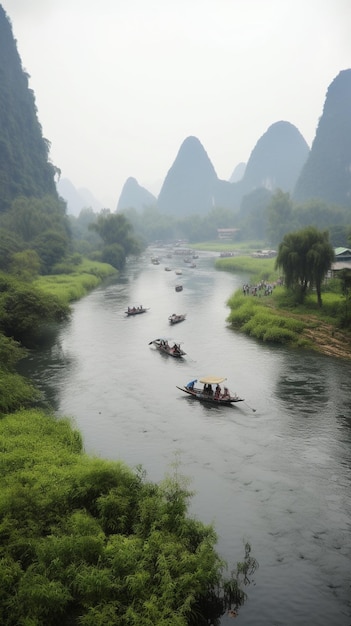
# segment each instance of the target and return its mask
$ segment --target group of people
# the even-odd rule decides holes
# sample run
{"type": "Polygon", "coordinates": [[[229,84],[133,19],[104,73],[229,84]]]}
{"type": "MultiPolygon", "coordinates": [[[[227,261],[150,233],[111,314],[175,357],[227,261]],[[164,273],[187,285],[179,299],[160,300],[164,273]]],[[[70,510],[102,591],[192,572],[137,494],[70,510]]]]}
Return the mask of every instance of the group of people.
{"type": "MultiPolygon", "coordinates": [[[[231,397],[228,388],[226,387],[223,388],[223,394],[222,391],[221,387],[218,383],[215,388],[214,397],[215,399],[219,399],[221,398],[223,399],[231,397]]],[[[203,393],[209,395],[213,395],[213,391],[212,386],[211,384],[204,384],[203,393]]]]}
{"type": "Polygon", "coordinates": [[[243,284],[243,295],[261,296],[262,294],[267,295],[271,295],[276,285],[283,284],[280,278],[277,282],[271,283],[262,280],[256,285],[243,284]]]}
{"type": "Polygon", "coordinates": [[[141,304],[140,306],[136,307],[135,306],[131,307],[128,306],[128,313],[132,313],[134,312],[143,310],[143,308],[141,304]]]}
{"type": "Polygon", "coordinates": [[[181,354],[181,349],[179,344],[175,343],[174,344],[173,346],[170,346],[167,339],[162,339],[159,341],[160,347],[161,347],[167,351],[171,351],[175,354],[181,354]]]}
{"type": "MultiPolygon", "coordinates": [[[[219,384],[217,384],[215,389],[214,398],[215,399],[223,399],[230,398],[230,393],[227,387],[224,386],[223,390],[223,394],[219,384]]],[[[205,383],[203,389],[203,393],[207,395],[213,395],[213,389],[211,384],[207,383],[205,383]]],[[[198,382],[195,380],[191,380],[186,386],[188,390],[194,391],[194,386],[195,382],[198,382]]]]}

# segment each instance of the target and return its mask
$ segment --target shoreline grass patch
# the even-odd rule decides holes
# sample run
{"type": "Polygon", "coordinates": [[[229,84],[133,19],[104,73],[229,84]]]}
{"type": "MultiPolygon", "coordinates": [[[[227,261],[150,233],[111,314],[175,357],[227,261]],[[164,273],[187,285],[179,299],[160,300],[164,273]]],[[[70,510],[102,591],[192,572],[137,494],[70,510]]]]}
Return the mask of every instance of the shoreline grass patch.
{"type": "Polygon", "coordinates": [[[306,346],[310,343],[300,335],[306,326],[304,322],[288,316],[281,315],[273,309],[266,305],[262,304],[260,299],[252,296],[244,296],[238,291],[228,300],[227,305],[232,309],[226,321],[234,328],[238,329],[250,336],[263,341],[282,344],[290,344],[298,346],[306,346]]]}
{"type": "Polygon", "coordinates": [[[44,292],[57,298],[62,302],[66,304],[76,301],[83,297],[99,285],[105,279],[118,273],[111,265],[87,259],[83,259],[79,265],[75,265],[71,273],[56,274],[41,276],[32,283],[44,292]]]}

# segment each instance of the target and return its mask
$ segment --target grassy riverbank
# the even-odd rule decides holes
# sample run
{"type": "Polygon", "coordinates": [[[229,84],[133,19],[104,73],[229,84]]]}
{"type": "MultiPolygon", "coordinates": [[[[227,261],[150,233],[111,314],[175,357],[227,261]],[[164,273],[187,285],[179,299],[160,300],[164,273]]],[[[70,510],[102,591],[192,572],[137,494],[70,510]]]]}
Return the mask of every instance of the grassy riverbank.
{"type": "Polygon", "coordinates": [[[265,289],[258,289],[255,294],[244,295],[242,288],[228,298],[230,312],[227,321],[235,328],[261,341],[284,344],[294,347],[314,349],[328,355],[351,360],[351,331],[341,328],[345,318],[347,303],[340,291],[340,286],[337,280],[331,280],[324,284],[322,296],[323,304],[322,309],[318,308],[317,297],[313,291],[307,296],[303,305],[296,305],[292,296],[284,287],[276,285],[280,277],[275,267],[275,259],[257,259],[245,255],[215,260],[217,269],[250,275],[250,286],[256,286],[262,283],[273,285],[272,293],[265,296],[265,289]]]}
{"type": "Polygon", "coordinates": [[[118,271],[109,264],[82,259],[80,263],[69,268],[71,270],[66,273],[41,276],[34,281],[33,285],[39,288],[45,293],[56,297],[63,303],[68,304],[81,298],[98,286],[104,280],[110,276],[118,274],[118,271]]]}

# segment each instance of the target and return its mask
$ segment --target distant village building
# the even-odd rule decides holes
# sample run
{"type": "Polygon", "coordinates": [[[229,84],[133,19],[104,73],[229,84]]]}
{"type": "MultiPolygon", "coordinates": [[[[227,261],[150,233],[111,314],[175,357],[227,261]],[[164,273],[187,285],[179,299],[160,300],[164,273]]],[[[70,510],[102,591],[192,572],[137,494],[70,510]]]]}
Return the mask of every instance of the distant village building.
{"type": "Polygon", "coordinates": [[[334,248],[335,257],[335,261],[331,265],[330,276],[335,277],[339,271],[346,269],[351,270],[351,249],[340,247],[334,248]]]}
{"type": "Polygon", "coordinates": [[[268,250],[260,250],[251,254],[252,257],[255,258],[273,258],[277,256],[277,252],[276,250],[272,250],[266,249],[268,250]]]}
{"type": "Polygon", "coordinates": [[[240,229],[234,228],[220,228],[222,229],[217,229],[218,240],[219,239],[224,240],[232,240],[240,229]]]}

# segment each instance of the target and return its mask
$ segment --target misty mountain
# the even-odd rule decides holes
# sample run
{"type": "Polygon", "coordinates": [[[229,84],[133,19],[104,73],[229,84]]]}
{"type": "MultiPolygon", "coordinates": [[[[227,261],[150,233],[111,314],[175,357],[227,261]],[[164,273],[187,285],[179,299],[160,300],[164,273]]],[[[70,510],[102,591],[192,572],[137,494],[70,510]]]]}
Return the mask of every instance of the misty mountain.
{"type": "Polygon", "coordinates": [[[326,202],[346,207],[351,207],[351,68],[340,72],[330,85],[327,92],[322,115],[319,121],[316,133],[309,156],[298,178],[293,195],[295,201],[305,201],[312,198],[318,198],[326,202]]]}
{"type": "Polygon", "coordinates": [[[57,199],[55,180],[56,169],[49,161],[49,142],[43,137],[41,125],[38,120],[34,94],[28,84],[28,74],[23,70],[10,23],[4,10],[0,4],[0,191],[0,211],[7,210],[14,198],[19,196],[40,198],[49,194],[57,199]]]}
{"type": "Polygon", "coordinates": [[[133,208],[138,211],[141,211],[145,208],[151,206],[155,206],[157,201],[156,197],[138,183],[136,179],[130,176],[124,184],[117,206],[117,211],[127,210],[125,209],[133,208]]]}
{"type": "Polygon", "coordinates": [[[185,139],[180,148],[173,164],[167,174],[159,194],[157,204],[160,211],[170,214],[181,216],[197,213],[205,213],[214,206],[218,178],[214,168],[203,146],[196,137],[190,136],[185,139]]]}
{"type": "Polygon", "coordinates": [[[248,160],[242,180],[237,184],[241,197],[259,188],[264,188],[272,192],[279,188],[286,192],[292,192],[302,168],[307,160],[309,153],[309,147],[302,135],[295,126],[286,121],[280,121],[271,125],[257,142],[248,160]]]}
{"type": "Polygon", "coordinates": [[[88,189],[84,188],[77,189],[70,180],[66,178],[61,178],[56,185],[57,191],[60,197],[64,199],[67,205],[67,213],[77,217],[83,208],[92,208],[94,212],[99,212],[103,207],[102,203],[98,201],[88,189]]]}
{"type": "Polygon", "coordinates": [[[309,154],[309,147],[298,129],[288,122],[280,121],[270,126],[254,147],[247,164],[240,163],[234,171],[230,182],[219,179],[205,150],[197,138],[189,137],[183,142],[176,158],[166,177],[158,199],[158,208],[162,211],[177,215],[187,215],[193,213],[205,213],[213,207],[231,208],[238,211],[243,197],[257,189],[263,188],[272,191],[278,188],[288,192],[292,191],[302,168],[309,154]],[[237,176],[238,182],[233,182],[237,176]]]}
{"type": "Polygon", "coordinates": [[[246,167],[246,163],[242,162],[240,162],[234,169],[229,179],[229,183],[234,183],[238,182],[243,178],[245,171],[246,167]]]}

